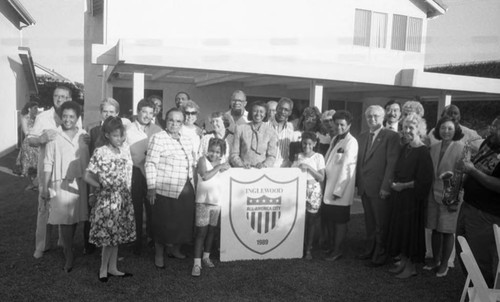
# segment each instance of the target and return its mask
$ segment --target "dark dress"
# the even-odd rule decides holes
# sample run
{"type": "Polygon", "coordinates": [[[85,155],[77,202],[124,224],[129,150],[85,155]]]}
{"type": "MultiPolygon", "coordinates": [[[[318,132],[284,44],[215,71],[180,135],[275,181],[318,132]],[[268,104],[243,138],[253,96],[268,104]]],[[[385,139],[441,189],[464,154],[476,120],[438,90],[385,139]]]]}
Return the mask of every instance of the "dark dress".
{"type": "Polygon", "coordinates": [[[388,241],[388,247],[389,253],[393,256],[402,255],[408,257],[413,262],[423,262],[425,258],[425,217],[426,213],[425,209],[430,190],[433,180],[433,169],[432,160],[428,149],[425,145],[413,149],[407,144],[403,147],[396,165],[394,176],[394,182],[407,182],[414,181],[414,188],[402,190],[401,192],[391,191],[391,204],[392,206],[389,224],[388,241]]]}

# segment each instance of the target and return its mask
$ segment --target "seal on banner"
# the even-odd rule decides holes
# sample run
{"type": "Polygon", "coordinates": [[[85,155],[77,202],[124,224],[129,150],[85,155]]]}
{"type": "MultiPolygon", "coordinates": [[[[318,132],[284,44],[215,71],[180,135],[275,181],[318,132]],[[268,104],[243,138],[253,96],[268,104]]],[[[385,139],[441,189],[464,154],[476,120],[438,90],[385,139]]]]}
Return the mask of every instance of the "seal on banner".
{"type": "Polygon", "coordinates": [[[231,227],[234,234],[241,244],[251,251],[261,255],[265,254],[273,250],[283,243],[290,234],[297,220],[298,210],[298,185],[299,181],[298,177],[288,181],[279,181],[272,179],[266,175],[263,175],[256,180],[245,182],[237,180],[231,177],[230,182],[229,218],[231,227]]]}

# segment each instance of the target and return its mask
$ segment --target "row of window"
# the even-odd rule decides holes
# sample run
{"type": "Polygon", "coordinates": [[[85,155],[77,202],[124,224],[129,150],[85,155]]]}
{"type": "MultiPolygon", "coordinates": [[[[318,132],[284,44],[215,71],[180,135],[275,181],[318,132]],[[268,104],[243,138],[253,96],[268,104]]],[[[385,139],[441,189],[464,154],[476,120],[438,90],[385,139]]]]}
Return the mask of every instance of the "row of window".
{"type": "MultiPolygon", "coordinates": [[[[378,48],[387,48],[388,18],[388,14],[366,10],[356,9],[355,14],[354,39],[354,45],[364,46],[378,48]]],[[[420,18],[410,17],[402,15],[394,14],[392,21],[392,31],[390,45],[391,49],[396,50],[420,52],[421,50],[423,20],[420,18]]]]}

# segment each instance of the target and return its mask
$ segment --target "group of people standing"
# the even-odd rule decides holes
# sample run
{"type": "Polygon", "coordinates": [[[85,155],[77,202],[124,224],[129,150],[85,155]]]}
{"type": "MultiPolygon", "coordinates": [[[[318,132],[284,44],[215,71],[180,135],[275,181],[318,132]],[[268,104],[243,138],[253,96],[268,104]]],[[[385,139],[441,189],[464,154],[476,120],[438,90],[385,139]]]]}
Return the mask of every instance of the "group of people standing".
{"type": "Polygon", "coordinates": [[[99,282],[108,282],[108,276],[131,277],[130,273],[119,271],[117,267],[118,245],[133,242],[134,253],[140,255],[143,248],[143,216],[146,217],[146,236],[155,249],[154,265],[158,269],[165,268],[164,256],[183,259],[182,245],[194,242],[193,276],[200,276],[202,267],[214,267],[210,254],[220,215],[221,183],[218,177],[232,167],[252,168],[297,167],[307,173],[306,206],[305,259],[311,259],[316,226],[320,221],[327,261],[336,261],[343,256],[343,246],[356,189],[362,200],[365,216],[367,239],[366,250],[358,258],[369,259],[368,266],[380,266],[395,258],[399,261],[393,270],[400,279],[416,275],[415,263],[423,263],[425,256],[424,227],[433,228],[432,242],[434,254],[433,262],[425,267],[436,270],[437,277],[446,275],[459,211],[442,203],[444,192],[441,174],[458,166],[475,180],[474,187],[465,181],[467,199],[468,186],[476,190],[489,190],[498,195],[497,188],[490,183],[500,178],[500,166],[483,165],[480,169],[475,164],[499,153],[498,118],[494,123],[492,134],[479,150],[480,159],[463,158],[463,133],[469,133],[468,143],[473,132],[458,124],[460,117],[452,114],[456,106],[447,107],[435,130],[427,134],[422,105],[412,100],[403,104],[393,101],[384,106],[369,106],[364,113],[369,130],[356,138],[349,133],[353,116],[346,110],[320,112],[316,107],[306,107],[296,123],[288,121],[294,106],[292,99],[282,98],[277,102],[253,102],[247,113],[245,92],[238,90],[232,93],[229,112],[212,112],[209,124],[202,128],[196,123],[200,108],[185,92],[177,93],[175,106],[163,115],[161,97],[151,96],[138,102],[136,115],[130,120],[119,118],[120,107],[118,102],[110,98],[104,100],[100,107],[102,122],[87,133],[81,127],[81,109],[71,98],[70,90],[62,86],[54,90],[54,107],[38,116],[28,136],[28,145],[40,147],[38,175],[41,185],[37,223],[35,257],[39,259],[50,246],[50,225],[59,225],[65,259],[64,270],[70,272],[73,266],[72,244],[76,223],[88,220],[84,229],[85,253],[91,253],[97,246],[102,248],[101,266],[98,275],[99,282]],[[488,153],[480,152],[489,145],[488,153]]]}

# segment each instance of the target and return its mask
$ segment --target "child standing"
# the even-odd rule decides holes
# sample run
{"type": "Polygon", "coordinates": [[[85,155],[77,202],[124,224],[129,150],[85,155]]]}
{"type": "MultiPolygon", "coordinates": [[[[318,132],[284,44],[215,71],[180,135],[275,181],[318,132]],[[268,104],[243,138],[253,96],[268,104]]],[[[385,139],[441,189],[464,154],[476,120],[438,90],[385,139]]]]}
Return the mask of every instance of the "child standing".
{"type": "Polygon", "coordinates": [[[321,204],[322,198],[321,187],[320,183],[323,182],[325,175],[325,164],[324,157],[320,154],[313,151],[314,147],[316,146],[317,140],[316,134],[307,131],[303,133],[301,138],[302,152],[298,154],[296,159],[292,165],[292,167],[297,167],[308,173],[307,174],[306,205],[306,218],[305,241],[305,259],[310,260],[313,258],[311,253],[314,236],[315,225],[317,218],[317,214],[321,204]]]}
{"type": "Polygon", "coordinates": [[[195,222],[197,235],[196,235],[194,251],[194,264],[192,270],[192,276],[197,277],[201,275],[202,261],[204,266],[212,268],[214,265],[209,258],[216,226],[217,226],[220,213],[220,209],[219,200],[221,196],[221,173],[231,168],[228,163],[221,163],[221,158],[226,152],[226,142],[218,138],[211,138],[209,142],[207,154],[199,159],[197,167],[198,179],[196,198],[196,214],[195,222]],[[203,261],[201,258],[203,252],[203,261]]]}
{"type": "Polygon", "coordinates": [[[108,117],[104,122],[102,127],[103,135],[107,144],[96,149],[90,160],[84,180],[91,186],[89,197],[89,202],[92,206],[90,221],[91,225],[89,242],[102,247],[101,265],[98,276],[99,281],[108,282],[108,276],[119,277],[132,277],[130,273],[122,272],[117,269],[117,263],[118,245],[135,241],[136,237],[134,213],[130,190],[131,184],[132,162],[128,145],[124,144],[124,127],[120,117],[108,117]]]}

